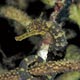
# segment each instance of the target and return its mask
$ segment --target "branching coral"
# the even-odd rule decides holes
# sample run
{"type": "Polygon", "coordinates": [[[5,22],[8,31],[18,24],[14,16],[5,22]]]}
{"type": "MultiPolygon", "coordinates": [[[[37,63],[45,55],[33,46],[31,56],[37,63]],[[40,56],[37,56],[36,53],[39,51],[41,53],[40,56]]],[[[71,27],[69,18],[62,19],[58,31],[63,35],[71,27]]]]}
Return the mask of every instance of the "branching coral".
{"type": "MultiPolygon", "coordinates": [[[[69,45],[66,51],[65,59],[68,59],[71,60],[69,59],[74,60],[80,60],[80,50],[77,46],[73,45],[69,45]],[[74,55],[73,56],[73,54],[74,54],[74,55]]],[[[72,72],[68,72],[61,75],[57,78],[55,79],[58,80],[79,80],[80,78],[80,72],[78,71],[74,71],[72,72]],[[65,77],[66,77],[66,78],[65,79],[65,77]]]]}
{"type": "Polygon", "coordinates": [[[57,78],[56,80],[79,80],[80,78],[80,72],[77,72],[76,71],[72,72],[66,73],[57,78]],[[66,78],[65,79],[65,77],[66,77],[66,78]]]}
{"type": "Polygon", "coordinates": [[[67,49],[66,48],[66,52],[65,59],[71,59],[76,60],[80,60],[80,51],[79,47],[78,47],[74,45],[69,45],[67,49]],[[73,56],[73,54],[74,54],[74,55],[73,56]]]}
{"type": "Polygon", "coordinates": [[[40,0],[49,7],[53,7],[55,5],[56,1],[54,0],[40,0]]]}
{"type": "Polygon", "coordinates": [[[0,80],[19,80],[20,77],[19,76],[16,72],[16,70],[12,70],[11,72],[8,72],[0,75],[0,80]]]}
{"type": "Polygon", "coordinates": [[[0,16],[5,17],[9,19],[13,20],[19,23],[25,27],[26,26],[30,24],[31,22],[31,20],[29,16],[20,10],[12,6],[3,6],[5,7],[1,7],[0,10],[0,16]]]}
{"type": "Polygon", "coordinates": [[[19,80],[21,77],[21,80],[26,79],[28,80],[28,78],[32,80],[34,80],[30,78],[35,78],[36,80],[36,77],[32,77],[32,75],[39,76],[43,75],[47,75],[55,73],[65,72],[76,71],[80,71],[80,61],[68,60],[54,61],[50,61],[46,63],[38,63],[32,66],[30,67],[32,68],[27,67],[31,64],[29,64],[30,62],[28,63],[26,63],[30,60],[32,64],[32,62],[37,61],[35,59],[39,58],[36,56],[34,56],[30,57],[32,56],[29,57],[24,59],[25,61],[22,62],[20,68],[15,69],[17,70],[12,70],[11,72],[3,74],[0,75],[0,77],[1,75],[0,80],[7,80],[4,78],[8,78],[6,79],[9,80],[11,78],[13,80],[15,80],[11,77],[16,77],[16,80],[19,80]],[[33,61],[31,61],[31,60],[32,57],[33,61]],[[72,66],[73,64],[73,68],[72,66]]]}
{"type": "Polygon", "coordinates": [[[60,61],[53,61],[45,63],[43,63],[39,65],[38,66],[33,68],[30,70],[29,71],[30,73],[36,75],[40,75],[44,74],[45,76],[45,74],[54,73],[62,72],[73,71],[77,70],[78,72],[80,69],[79,65],[80,67],[80,62],[79,61],[69,60],[62,60],[60,61]],[[73,68],[72,66],[73,64],[73,68]]]}
{"type": "MultiPolygon", "coordinates": [[[[17,41],[21,41],[25,39],[33,36],[40,35],[42,38],[39,48],[36,55],[34,56],[27,57],[23,60],[22,61],[20,64],[19,68],[11,71],[9,73],[1,74],[0,76],[0,80],[27,80],[25,79],[30,80],[39,80],[40,76],[45,76],[56,73],[76,71],[80,71],[80,61],[78,57],[78,59],[71,59],[71,55],[69,59],[68,56],[69,58],[68,54],[66,54],[65,59],[54,61],[46,61],[48,52],[49,50],[49,48],[53,48],[53,52],[60,50],[62,50],[67,44],[67,42],[65,32],[63,29],[62,25],[59,24],[57,20],[57,17],[63,17],[61,16],[63,15],[59,16],[60,12],[63,12],[63,14],[65,10],[63,9],[67,8],[66,9],[70,7],[67,6],[70,6],[72,1],[72,0],[68,1],[70,0],[64,2],[64,0],[62,0],[61,4],[58,2],[61,2],[61,1],[57,0],[59,1],[50,1],[51,2],[45,0],[43,1],[42,2],[51,7],[52,7],[56,4],[55,3],[57,4],[53,13],[54,15],[49,16],[53,19],[47,20],[49,21],[38,18],[36,19],[31,19],[24,11],[20,10],[21,8],[18,9],[15,7],[7,5],[0,8],[0,16],[3,17],[7,18],[7,19],[15,21],[15,25],[19,24],[18,26],[24,27],[25,31],[25,32],[15,37],[16,42],[17,41]],[[62,3],[64,4],[63,6],[62,3]]],[[[78,20],[79,15],[78,12],[80,12],[77,8],[76,6],[72,5],[70,8],[70,16],[68,17],[75,21],[76,20],[79,25],[80,25],[79,22],[79,18],[78,20]],[[72,11],[76,11],[78,15],[77,15],[76,19],[74,19],[74,16],[76,16],[75,12],[73,15],[72,11]]],[[[71,50],[75,47],[72,47],[72,49],[67,49],[67,53],[72,53],[71,50]]],[[[14,5],[13,4],[12,1],[10,4],[14,5]]],[[[61,23],[63,23],[62,21],[61,23]]],[[[74,56],[72,57],[74,58],[74,56]]],[[[19,7],[19,4],[18,5],[19,7]]]]}
{"type": "Polygon", "coordinates": [[[80,27],[80,3],[76,5],[74,4],[71,5],[69,13],[70,13],[69,17],[72,21],[76,22],[80,27]]]}
{"type": "Polygon", "coordinates": [[[9,5],[11,5],[20,9],[25,10],[28,5],[28,1],[24,0],[6,0],[6,3],[9,5]]]}

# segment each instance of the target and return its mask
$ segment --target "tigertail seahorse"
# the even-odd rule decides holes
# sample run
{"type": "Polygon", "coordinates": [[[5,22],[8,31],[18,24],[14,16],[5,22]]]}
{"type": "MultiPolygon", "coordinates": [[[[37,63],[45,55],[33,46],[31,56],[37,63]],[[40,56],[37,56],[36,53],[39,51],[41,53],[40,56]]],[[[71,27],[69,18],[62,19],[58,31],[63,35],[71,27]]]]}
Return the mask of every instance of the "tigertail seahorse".
{"type": "Polygon", "coordinates": [[[54,23],[50,21],[48,21],[36,19],[37,20],[35,20],[30,24],[26,27],[26,32],[23,34],[15,37],[16,42],[17,41],[21,41],[29,37],[37,35],[41,35],[43,39],[46,35],[47,34],[51,35],[51,36],[53,39],[51,43],[53,44],[51,46],[56,50],[58,50],[66,46],[67,45],[67,41],[66,38],[65,33],[61,26],[60,26],[56,23],[54,23]]]}

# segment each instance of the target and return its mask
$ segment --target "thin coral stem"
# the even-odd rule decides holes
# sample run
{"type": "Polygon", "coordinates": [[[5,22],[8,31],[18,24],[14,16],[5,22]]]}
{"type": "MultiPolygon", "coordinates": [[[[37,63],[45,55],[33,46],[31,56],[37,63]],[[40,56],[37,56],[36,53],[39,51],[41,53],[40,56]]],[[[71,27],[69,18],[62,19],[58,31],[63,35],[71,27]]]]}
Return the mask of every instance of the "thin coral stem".
{"type": "Polygon", "coordinates": [[[68,60],[63,60],[59,61],[50,61],[46,63],[41,64],[37,64],[39,65],[29,70],[30,73],[34,75],[43,75],[53,73],[67,72],[72,71],[80,71],[80,61],[68,60]]]}

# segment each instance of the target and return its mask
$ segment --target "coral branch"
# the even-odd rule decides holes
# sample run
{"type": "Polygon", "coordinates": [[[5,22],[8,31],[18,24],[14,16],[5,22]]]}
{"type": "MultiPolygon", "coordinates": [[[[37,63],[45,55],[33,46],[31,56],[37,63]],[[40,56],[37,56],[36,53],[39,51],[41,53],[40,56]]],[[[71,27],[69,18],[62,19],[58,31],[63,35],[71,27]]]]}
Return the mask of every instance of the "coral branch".
{"type": "Polygon", "coordinates": [[[29,16],[22,11],[14,7],[10,6],[3,6],[5,7],[1,7],[0,10],[0,16],[5,17],[9,19],[11,19],[18,22],[25,27],[26,26],[30,24],[31,22],[31,20],[29,16]]]}
{"type": "Polygon", "coordinates": [[[5,73],[0,75],[0,80],[20,80],[20,77],[16,71],[17,70],[13,70],[9,72],[5,72],[5,73]]]}
{"type": "Polygon", "coordinates": [[[38,66],[33,68],[29,70],[30,73],[34,75],[43,75],[53,73],[67,72],[72,71],[80,71],[80,61],[68,60],[63,60],[59,61],[50,61],[46,63],[39,64],[38,66]]]}
{"type": "Polygon", "coordinates": [[[76,5],[74,4],[71,5],[69,13],[70,13],[69,18],[80,26],[80,3],[76,5]]]}
{"type": "Polygon", "coordinates": [[[78,61],[70,60],[61,60],[59,61],[51,61],[44,63],[39,63],[35,65],[32,66],[32,68],[27,68],[29,69],[24,68],[20,67],[22,68],[18,68],[14,70],[11,70],[11,71],[0,75],[0,80],[21,80],[26,79],[29,80],[27,79],[34,80],[32,79],[36,80],[37,78],[32,76],[32,75],[39,76],[44,75],[48,75],[54,73],[66,72],[75,71],[80,71],[80,61],[76,60],[78,61]]]}

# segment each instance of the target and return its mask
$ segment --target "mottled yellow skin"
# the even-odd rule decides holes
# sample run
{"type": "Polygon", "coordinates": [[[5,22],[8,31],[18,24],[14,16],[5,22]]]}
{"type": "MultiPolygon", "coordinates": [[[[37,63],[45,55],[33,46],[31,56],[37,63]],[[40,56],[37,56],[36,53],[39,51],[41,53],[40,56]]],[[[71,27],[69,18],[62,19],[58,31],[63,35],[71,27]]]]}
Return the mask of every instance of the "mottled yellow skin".
{"type": "MultiPolygon", "coordinates": [[[[41,36],[43,39],[46,35],[47,34],[49,33],[52,38],[52,42],[51,42],[53,46],[52,45],[53,49],[54,49],[58,50],[62,48],[67,45],[67,43],[64,30],[56,23],[54,23],[51,21],[47,21],[39,19],[36,19],[31,22],[33,23],[31,23],[27,26],[26,27],[26,32],[21,35],[15,37],[16,42],[17,41],[21,41],[27,38],[38,35],[42,35],[41,36]]],[[[44,40],[50,40],[48,38],[44,40]]],[[[49,38],[50,38],[50,37],[49,36],[49,38]]]]}
{"type": "Polygon", "coordinates": [[[48,21],[45,21],[44,19],[44,21],[36,19],[37,20],[33,20],[31,24],[29,24],[26,28],[26,33],[23,34],[19,36],[16,36],[15,39],[17,41],[21,41],[29,37],[36,35],[41,35],[42,36],[46,34],[49,30],[52,25],[52,23],[48,21]]]}

